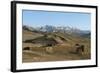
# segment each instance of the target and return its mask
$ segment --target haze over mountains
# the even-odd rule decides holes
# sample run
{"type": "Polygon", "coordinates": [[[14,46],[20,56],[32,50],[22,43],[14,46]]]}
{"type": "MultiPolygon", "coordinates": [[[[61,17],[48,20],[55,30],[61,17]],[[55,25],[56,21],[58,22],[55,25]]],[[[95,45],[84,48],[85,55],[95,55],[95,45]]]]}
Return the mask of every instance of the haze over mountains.
{"type": "Polygon", "coordinates": [[[90,30],[83,30],[73,27],[65,26],[67,27],[61,26],[56,26],[56,27],[51,25],[47,25],[39,27],[35,27],[24,25],[23,24],[23,29],[26,30],[34,32],[43,32],[50,33],[54,32],[67,33],[73,35],[84,37],[90,37],[91,33],[90,30]]]}

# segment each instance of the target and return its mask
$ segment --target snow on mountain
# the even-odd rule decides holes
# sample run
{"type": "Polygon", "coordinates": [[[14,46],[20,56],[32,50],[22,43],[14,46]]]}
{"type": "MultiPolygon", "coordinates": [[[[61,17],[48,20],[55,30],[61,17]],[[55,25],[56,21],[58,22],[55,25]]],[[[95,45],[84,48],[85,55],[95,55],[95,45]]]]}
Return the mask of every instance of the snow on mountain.
{"type": "Polygon", "coordinates": [[[90,31],[78,29],[79,28],[69,27],[70,26],[62,27],[64,26],[58,27],[57,25],[57,27],[49,25],[47,25],[39,27],[33,27],[25,25],[23,25],[23,29],[30,31],[34,31],[45,32],[58,32],[67,33],[75,35],[81,35],[79,36],[88,35],[89,34],[90,36],[90,31]]]}

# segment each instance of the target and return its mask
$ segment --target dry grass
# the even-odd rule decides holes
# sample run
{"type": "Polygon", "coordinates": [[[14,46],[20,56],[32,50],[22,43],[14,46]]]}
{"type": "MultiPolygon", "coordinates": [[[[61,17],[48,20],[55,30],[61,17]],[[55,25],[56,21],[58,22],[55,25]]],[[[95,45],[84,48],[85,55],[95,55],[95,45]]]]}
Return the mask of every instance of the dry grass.
{"type": "Polygon", "coordinates": [[[85,49],[87,50],[82,54],[83,55],[75,53],[75,48],[73,48],[73,46],[58,45],[57,45],[53,47],[53,53],[50,53],[46,52],[46,47],[36,47],[32,46],[34,47],[30,46],[32,47],[30,51],[25,52],[25,50],[23,50],[23,62],[35,62],[50,61],[56,61],[71,60],[77,60],[90,59],[90,50],[85,49]]]}
{"type": "MultiPolygon", "coordinates": [[[[23,50],[22,52],[23,56],[22,54],[22,59],[23,63],[32,62],[43,62],[47,61],[45,62],[50,61],[62,61],[67,60],[65,61],[70,60],[79,60],[90,59],[91,57],[91,53],[90,40],[88,39],[79,38],[75,37],[75,38],[69,35],[68,36],[68,37],[62,35],[64,34],[59,34],[61,33],[58,34],[62,36],[62,37],[66,37],[66,39],[67,41],[61,44],[58,44],[54,46],[53,47],[52,45],[53,51],[52,53],[48,53],[46,50],[46,47],[41,46],[41,44],[26,43],[23,42],[22,45],[23,43],[23,48],[29,46],[27,47],[31,47],[30,50],[23,50]],[[76,53],[75,51],[76,49],[74,47],[76,43],[79,43],[85,45],[85,51],[81,54],[76,53]]],[[[29,32],[29,33],[25,31],[23,33],[23,37],[24,39],[22,40],[33,39],[37,37],[43,36],[43,35],[39,33],[39,34],[37,33],[33,33],[29,32]]]]}

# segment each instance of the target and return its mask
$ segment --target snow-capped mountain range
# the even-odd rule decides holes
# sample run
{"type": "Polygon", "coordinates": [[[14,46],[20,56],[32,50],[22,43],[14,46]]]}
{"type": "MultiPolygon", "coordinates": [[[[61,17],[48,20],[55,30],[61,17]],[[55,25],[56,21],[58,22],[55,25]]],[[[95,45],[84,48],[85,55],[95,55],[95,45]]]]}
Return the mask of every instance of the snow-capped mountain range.
{"type": "Polygon", "coordinates": [[[23,29],[31,31],[45,32],[59,32],[73,34],[78,35],[82,35],[87,34],[85,35],[90,35],[91,32],[88,30],[83,30],[76,28],[67,26],[65,27],[61,26],[63,27],[56,27],[49,25],[47,25],[39,27],[33,27],[25,25],[23,25],[23,29]]]}

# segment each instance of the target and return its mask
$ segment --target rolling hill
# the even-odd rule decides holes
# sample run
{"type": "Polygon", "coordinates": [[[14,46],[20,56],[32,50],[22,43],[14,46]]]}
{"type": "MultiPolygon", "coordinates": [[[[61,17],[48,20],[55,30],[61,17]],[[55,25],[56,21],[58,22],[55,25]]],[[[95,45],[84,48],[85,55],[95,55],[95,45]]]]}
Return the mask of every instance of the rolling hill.
{"type": "Polygon", "coordinates": [[[87,32],[85,33],[84,31],[84,35],[83,33],[82,35],[83,31],[77,30],[77,32],[72,32],[71,28],[70,31],[68,30],[65,31],[65,30],[57,29],[59,28],[50,27],[50,28],[49,32],[46,28],[45,32],[43,29],[44,29],[43,27],[40,31],[40,28],[38,28],[36,29],[31,27],[25,26],[23,28],[23,60],[22,58],[23,62],[32,62],[47,61],[56,61],[71,60],[77,60],[86,59],[90,59],[90,53],[91,55],[90,51],[91,51],[90,47],[91,49],[90,45],[91,47],[90,42],[90,37],[89,39],[90,34],[87,34],[87,32]],[[80,55],[75,53],[75,44],[85,45],[83,46],[85,46],[85,50],[84,55],[80,55]],[[50,50],[49,48],[49,51],[46,51],[46,47],[47,49],[48,47],[52,47],[53,48],[52,52],[53,50],[52,54],[51,52],[49,52],[50,50]],[[30,47],[30,50],[24,50],[25,47],[30,47]],[[59,57],[59,58],[57,57],[58,55],[59,57]],[[60,32],[58,31],[60,30],[60,32]]]}

